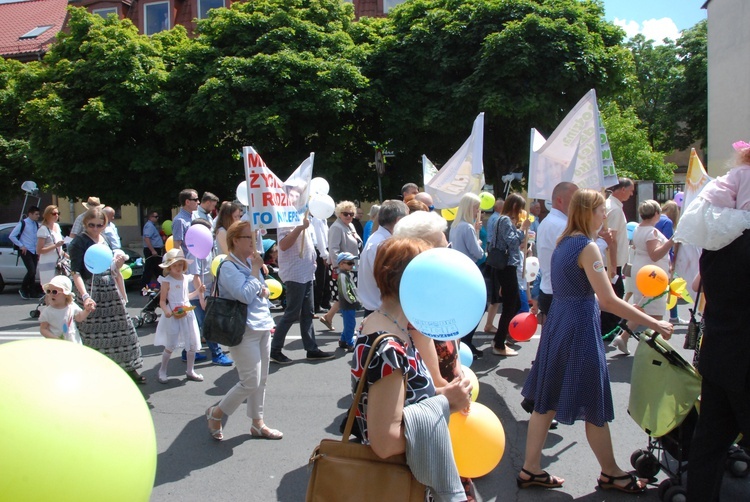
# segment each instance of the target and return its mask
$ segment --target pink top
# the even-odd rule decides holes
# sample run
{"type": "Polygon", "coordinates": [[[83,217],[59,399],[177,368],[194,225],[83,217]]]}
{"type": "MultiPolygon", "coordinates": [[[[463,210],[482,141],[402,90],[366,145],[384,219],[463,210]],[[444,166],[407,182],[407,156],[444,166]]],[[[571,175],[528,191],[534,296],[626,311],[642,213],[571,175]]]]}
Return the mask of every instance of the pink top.
{"type": "Polygon", "coordinates": [[[726,175],[718,177],[708,183],[700,193],[701,197],[716,206],[726,208],[733,208],[745,210],[750,210],[750,166],[746,165],[740,165],[730,170],[726,175]]]}

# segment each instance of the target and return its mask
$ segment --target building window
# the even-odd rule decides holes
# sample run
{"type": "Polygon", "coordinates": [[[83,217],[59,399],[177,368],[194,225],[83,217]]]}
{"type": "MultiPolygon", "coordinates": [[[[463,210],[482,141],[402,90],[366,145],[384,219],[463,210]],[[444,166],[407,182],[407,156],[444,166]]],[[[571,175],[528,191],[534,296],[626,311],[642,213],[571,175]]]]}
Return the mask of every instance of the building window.
{"type": "Polygon", "coordinates": [[[36,38],[48,30],[53,26],[49,25],[46,25],[44,26],[39,26],[31,30],[23,35],[19,37],[19,40],[23,40],[36,38]]]}
{"type": "Polygon", "coordinates": [[[152,35],[161,31],[170,29],[169,10],[169,2],[157,2],[144,5],[144,33],[147,35],[152,35]]]}
{"type": "Polygon", "coordinates": [[[203,19],[208,17],[208,10],[212,9],[225,7],[225,0],[198,0],[198,18],[203,19]]]}
{"type": "Polygon", "coordinates": [[[106,19],[110,14],[115,14],[115,16],[118,16],[118,11],[117,7],[112,7],[114,8],[108,8],[94,9],[91,13],[96,14],[106,19]]]}

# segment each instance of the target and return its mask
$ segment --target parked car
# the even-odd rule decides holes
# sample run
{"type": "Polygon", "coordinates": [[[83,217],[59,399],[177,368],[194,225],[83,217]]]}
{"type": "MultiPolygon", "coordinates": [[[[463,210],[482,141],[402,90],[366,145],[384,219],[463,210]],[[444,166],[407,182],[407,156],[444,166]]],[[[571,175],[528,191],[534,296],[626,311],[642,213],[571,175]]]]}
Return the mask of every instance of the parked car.
{"type": "MultiPolygon", "coordinates": [[[[17,251],[13,249],[13,245],[10,239],[11,232],[18,222],[0,224],[0,292],[2,292],[6,284],[11,285],[20,285],[26,273],[26,269],[17,251]]],[[[133,250],[128,248],[121,248],[128,256],[125,263],[132,268],[132,276],[124,282],[127,284],[139,283],[143,273],[143,259],[140,254],[133,250]]],[[[71,224],[64,223],[60,225],[63,236],[67,236],[72,228],[71,224]]]]}

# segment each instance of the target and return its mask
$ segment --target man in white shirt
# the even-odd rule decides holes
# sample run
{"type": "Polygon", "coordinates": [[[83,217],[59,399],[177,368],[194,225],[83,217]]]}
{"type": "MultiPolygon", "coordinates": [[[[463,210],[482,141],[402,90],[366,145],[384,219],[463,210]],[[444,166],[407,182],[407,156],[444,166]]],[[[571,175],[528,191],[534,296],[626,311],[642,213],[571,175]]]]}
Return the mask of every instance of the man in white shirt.
{"type": "MultiPolygon", "coordinates": [[[[610,230],[615,245],[610,246],[608,265],[610,270],[617,278],[613,285],[614,292],[621,299],[624,295],[624,284],[622,274],[622,268],[627,263],[629,242],[627,234],[627,221],[622,205],[634,195],[634,182],[627,178],[619,178],[618,184],[610,188],[611,195],[606,199],[606,208],[607,214],[606,223],[610,230]],[[616,267],[613,272],[612,267],[616,267]]],[[[620,318],[612,313],[602,311],[601,318],[601,326],[602,334],[606,336],[618,325],[620,318]]]]}
{"type": "Polygon", "coordinates": [[[553,252],[557,244],[558,239],[566,227],[567,221],[568,206],[573,195],[579,188],[572,182],[562,182],[554,187],[552,194],[552,208],[549,213],[539,225],[536,239],[541,278],[540,291],[537,308],[540,321],[543,325],[552,302],[551,261],[553,252]]]}
{"type": "Polygon", "coordinates": [[[370,237],[360,255],[360,260],[358,276],[358,294],[364,309],[364,317],[381,307],[381,296],[373,275],[373,267],[378,247],[384,241],[392,236],[393,229],[398,221],[409,213],[409,209],[403,201],[393,200],[387,200],[382,204],[378,214],[378,223],[379,227],[370,237]]]}

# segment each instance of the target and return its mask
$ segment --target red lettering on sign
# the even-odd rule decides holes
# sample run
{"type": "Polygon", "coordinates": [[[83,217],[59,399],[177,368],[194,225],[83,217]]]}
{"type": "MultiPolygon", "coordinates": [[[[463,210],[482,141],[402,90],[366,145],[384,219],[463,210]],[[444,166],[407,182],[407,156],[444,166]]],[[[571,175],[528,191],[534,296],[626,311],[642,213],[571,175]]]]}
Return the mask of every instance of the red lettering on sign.
{"type": "Polygon", "coordinates": [[[259,154],[255,153],[252,153],[248,154],[248,165],[251,167],[264,167],[266,166],[259,154]]]}
{"type": "Polygon", "coordinates": [[[258,182],[261,176],[258,174],[253,172],[254,173],[250,173],[249,179],[250,177],[250,188],[261,188],[261,186],[258,182]]]}
{"type": "Polygon", "coordinates": [[[283,192],[279,193],[264,192],[262,195],[262,206],[286,206],[288,203],[287,195],[283,192]]]}

